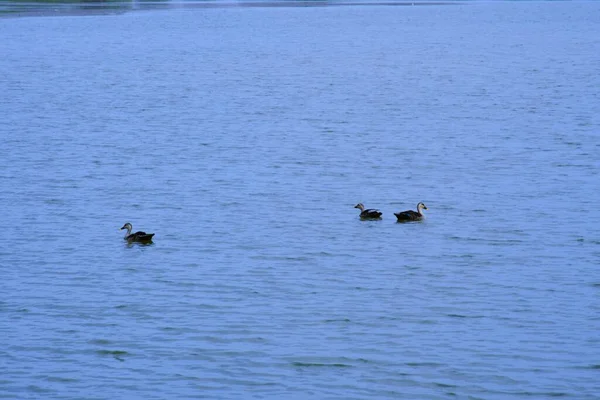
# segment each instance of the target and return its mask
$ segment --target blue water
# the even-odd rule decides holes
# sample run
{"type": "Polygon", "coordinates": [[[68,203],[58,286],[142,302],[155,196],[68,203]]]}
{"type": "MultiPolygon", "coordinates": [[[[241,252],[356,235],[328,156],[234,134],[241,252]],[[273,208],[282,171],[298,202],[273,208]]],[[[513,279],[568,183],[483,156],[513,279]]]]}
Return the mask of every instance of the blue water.
{"type": "Polygon", "coordinates": [[[170,8],[113,14],[0,19],[0,224],[0,399],[182,399],[186,398],[349,399],[500,399],[599,399],[600,341],[600,197],[598,193],[600,158],[600,2],[489,2],[450,5],[386,6],[170,8]],[[127,245],[119,229],[125,222],[156,235],[152,246],[127,245]],[[392,213],[415,208],[419,200],[428,204],[425,221],[398,225],[392,213]],[[360,221],[355,203],[382,210],[382,221],[360,221]]]}

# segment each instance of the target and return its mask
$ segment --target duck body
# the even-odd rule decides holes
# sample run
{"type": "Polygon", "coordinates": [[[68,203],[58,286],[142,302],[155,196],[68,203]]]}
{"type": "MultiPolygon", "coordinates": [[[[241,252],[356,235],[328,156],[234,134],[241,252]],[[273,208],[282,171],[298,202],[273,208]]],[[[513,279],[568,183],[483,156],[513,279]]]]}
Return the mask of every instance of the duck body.
{"type": "Polygon", "coordinates": [[[136,242],[141,243],[151,243],[152,239],[155,234],[153,233],[148,233],[141,231],[136,232],[131,234],[132,229],[132,225],[130,223],[126,223],[120,230],[126,229],[127,231],[124,238],[128,243],[136,242]]]}
{"type": "Polygon", "coordinates": [[[426,210],[427,208],[424,203],[420,202],[417,206],[417,211],[409,210],[393,214],[397,217],[397,222],[402,222],[421,221],[424,217],[422,210],[426,210]]]}
{"type": "Polygon", "coordinates": [[[360,219],[366,220],[367,219],[380,219],[382,214],[383,213],[376,209],[365,209],[364,205],[361,202],[354,207],[360,210],[361,211],[360,215],[360,219]]]}

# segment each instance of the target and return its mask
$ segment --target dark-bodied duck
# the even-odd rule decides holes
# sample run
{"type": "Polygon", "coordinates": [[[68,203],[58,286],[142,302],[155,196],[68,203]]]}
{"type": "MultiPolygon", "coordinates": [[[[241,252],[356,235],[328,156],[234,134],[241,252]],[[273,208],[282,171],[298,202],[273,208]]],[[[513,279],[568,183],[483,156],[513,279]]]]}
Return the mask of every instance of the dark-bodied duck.
{"type": "Polygon", "coordinates": [[[402,222],[419,221],[423,219],[424,215],[422,214],[422,210],[426,210],[427,208],[423,202],[419,202],[417,206],[417,211],[409,210],[393,214],[397,217],[397,222],[402,222]]]}
{"type": "Polygon", "coordinates": [[[360,209],[361,213],[360,214],[360,218],[363,219],[380,219],[382,214],[379,210],[375,209],[365,209],[364,205],[362,203],[358,203],[354,208],[360,209]]]}
{"type": "Polygon", "coordinates": [[[124,239],[129,243],[135,242],[144,243],[148,243],[152,242],[152,239],[155,234],[153,233],[147,234],[146,232],[140,231],[136,232],[132,234],[132,223],[125,223],[121,230],[127,229],[124,239]]]}

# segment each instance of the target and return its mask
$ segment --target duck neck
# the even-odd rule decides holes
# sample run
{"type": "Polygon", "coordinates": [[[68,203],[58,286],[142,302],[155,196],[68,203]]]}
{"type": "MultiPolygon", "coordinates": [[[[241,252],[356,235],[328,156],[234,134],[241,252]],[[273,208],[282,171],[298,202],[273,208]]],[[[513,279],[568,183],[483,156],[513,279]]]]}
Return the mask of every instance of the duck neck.
{"type": "Polygon", "coordinates": [[[421,204],[419,203],[417,206],[417,212],[419,216],[422,216],[422,209],[423,209],[421,204]]]}
{"type": "Polygon", "coordinates": [[[132,228],[131,226],[127,226],[126,230],[127,228],[127,230],[124,237],[127,238],[131,233],[132,228]]]}

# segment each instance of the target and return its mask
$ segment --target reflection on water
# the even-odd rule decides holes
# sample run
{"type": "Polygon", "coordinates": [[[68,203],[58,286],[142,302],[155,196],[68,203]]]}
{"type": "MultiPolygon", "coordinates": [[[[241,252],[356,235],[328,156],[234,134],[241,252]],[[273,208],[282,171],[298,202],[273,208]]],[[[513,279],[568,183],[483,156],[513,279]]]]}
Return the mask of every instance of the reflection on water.
{"type": "Polygon", "coordinates": [[[27,16],[32,15],[53,15],[76,14],[88,14],[108,12],[120,12],[135,9],[169,7],[172,3],[167,0],[148,0],[141,2],[133,0],[129,1],[117,0],[119,1],[108,0],[104,1],[88,0],[79,0],[75,1],[67,0],[62,0],[58,1],[52,0],[33,0],[29,1],[12,1],[0,4],[0,15],[10,16],[19,15],[27,16]]]}
{"type": "Polygon", "coordinates": [[[405,6],[459,4],[461,0],[437,1],[426,1],[368,0],[364,1],[358,0],[232,0],[145,0],[141,1],[133,0],[126,1],[120,0],[29,0],[25,1],[17,0],[0,3],[0,16],[18,16],[71,15],[114,13],[124,12],[132,10],[181,8],[216,7],[228,7],[232,6],[239,7],[300,7],[342,5],[392,5],[405,6]]]}

